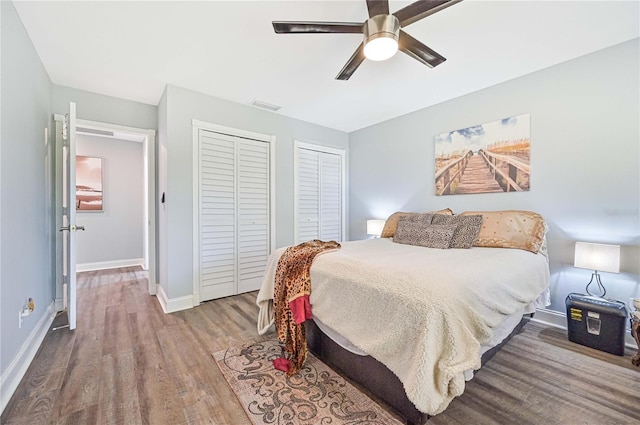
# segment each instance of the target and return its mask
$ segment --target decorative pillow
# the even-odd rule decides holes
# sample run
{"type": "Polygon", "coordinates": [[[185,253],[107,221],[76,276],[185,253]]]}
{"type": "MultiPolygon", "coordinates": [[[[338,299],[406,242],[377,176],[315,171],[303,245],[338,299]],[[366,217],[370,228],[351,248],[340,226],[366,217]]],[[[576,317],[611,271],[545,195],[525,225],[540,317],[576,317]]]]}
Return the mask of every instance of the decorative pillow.
{"type": "Polygon", "coordinates": [[[511,210],[503,211],[469,211],[459,214],[463,216],[482,214],[483,218],[482,224],[476,240],[473,246],[488,247],[513,248],[526,250],[534,253],[538,253],[543,243],[547,227],[545,222],[541,215],[531,211],[511,210]]]}
{"type": "MultiPolygon", "coordinates": [[[[405,212],[395,212],[387,219],[384,226],[380,236],[382,238],[388,238],[393,237],[396,231],[398,225],[398,221],[400,217],[416,214],[419,213],[405,212]]],[[[453,211],[448,208],[442,210],[429,212],[433,214],[444,214],[453,215],[453,211]]]]}
{"type": "Polygon", "coordinates": [[[412,213],[407,215],[399,217],[398,223],[405,221],[422,224],[422,225],[427,226],[431,224],[434,213],[412,213]]]}
{"type": "Polygon", "coordinates": [[[397,243],[421,246],[425,247],[445,249],[449,248],[450,243],[457,225],[423,225],[425,224],[400,219],[396,232],[393,237],[393,241],[397,243]]]}
{"type": "Polygon", "coordinates": [[[433,224],[452,225],[457,225],[453,237],[449,248],[463,248],[467,249],[472,247],[478,235],[483,219],[482,215],[459,215],[455,216],[435,214],[432,221],[433,224]]]}

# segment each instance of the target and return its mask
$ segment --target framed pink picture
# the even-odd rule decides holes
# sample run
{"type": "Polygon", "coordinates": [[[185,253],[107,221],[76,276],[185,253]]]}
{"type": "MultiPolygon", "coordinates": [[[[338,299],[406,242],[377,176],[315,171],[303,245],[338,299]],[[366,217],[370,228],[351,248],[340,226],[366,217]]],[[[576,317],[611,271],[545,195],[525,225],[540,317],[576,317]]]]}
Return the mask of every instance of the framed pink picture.
{"type": "Polygon", "coordinates": [[[102,158],[83,156],[76,156],[76,211],[90,211],[99,212],[103,211],[103,186],[102,163],[102,158]]]}

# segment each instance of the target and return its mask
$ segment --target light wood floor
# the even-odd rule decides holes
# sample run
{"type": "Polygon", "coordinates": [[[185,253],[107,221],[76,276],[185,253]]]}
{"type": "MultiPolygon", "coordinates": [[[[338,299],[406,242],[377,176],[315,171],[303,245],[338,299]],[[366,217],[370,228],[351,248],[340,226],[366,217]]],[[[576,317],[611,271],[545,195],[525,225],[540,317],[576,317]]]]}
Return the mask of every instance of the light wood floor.
{"type": "MultiPolygon", "coordinates": [[[[255,293],[246,294],[208,302],[190,310],[164,315],[155,297],[147,295],[146,273],[132,268],[116,270],[80,273],[78,281],[78,328],[74,331],[63,329],[49,332],[35,359],[1,417],[0,424],[149,424],[153,425],[208,424],[250,425],[249,421],[212,359],[211,353],[238,343],[257,339],[255,293]]],[[[465,393],[454,401],[444,413],[431,418],[429,425],[481,425],[485,424],[524,425],[582,424],[603,425],[640,423],[640,369],[631,366],[629,356],[619,357],[568,342],[564,331],[531,323],[485,366],[467,386],[465,393]]],[[[61,317],[54,322],[54,326],[67,318],[61,317]]]]}

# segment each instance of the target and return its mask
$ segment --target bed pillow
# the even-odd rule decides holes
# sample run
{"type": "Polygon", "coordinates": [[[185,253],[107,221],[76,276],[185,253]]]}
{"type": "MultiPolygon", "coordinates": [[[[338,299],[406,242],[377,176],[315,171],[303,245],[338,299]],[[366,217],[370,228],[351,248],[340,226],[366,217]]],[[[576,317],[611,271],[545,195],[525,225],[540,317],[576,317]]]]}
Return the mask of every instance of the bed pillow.
{"type": "Polygon", "coordinates": [[[393,242],[403,244],[413,245],[434,248],[445,249],[449,248],[452,239],[457,225],[425,225],[421,223],[408,220],[404,217],[399,220],[396,232],[393,237],[393,242]]]}
{"type": "Polygon", "coordinates": [[[476,240],[473,246],[488,247],[513,248],[526,250],[537,254],[542,246],[547,227],[545,221],[539,214],[530,211],[512,210],[506,210],[504,211],[469,211],[461,213],[460,216],[471,215],[482,215],[483,219],[481,227],[476,240]]]}
{"type": "MultiPolygon", "coordinates": [[[[400,217],[412,215],[420,213],[406,212],[396,212],[389,216],[386,221],[380,236],[382,238],[389,238],[393,237],[396,231],[398,225],[398,221],[400,217]]],[[[448,208],[441,210],[428,212],[434,214],[444,214],[453,215],[453,211],[448,208]]]]}
{"type": "Polygon", "coordinates": [[[482,223],[483,217],[482,215],[460,215],[452,216],[448,215],[434,214],[432,221],[433,224],[451,225],[455,225],[456,227],[453,237],[451,241],[450,248],[460,248],[467,249],[472,247],[478,235],[482,223]]]}

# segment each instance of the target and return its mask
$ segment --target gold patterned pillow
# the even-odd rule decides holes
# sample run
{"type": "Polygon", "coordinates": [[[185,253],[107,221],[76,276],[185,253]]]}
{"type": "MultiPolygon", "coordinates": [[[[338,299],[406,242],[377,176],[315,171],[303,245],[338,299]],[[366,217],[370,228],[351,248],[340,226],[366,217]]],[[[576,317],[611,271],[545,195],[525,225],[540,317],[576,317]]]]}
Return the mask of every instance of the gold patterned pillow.
{"type": "MultiPolygon", "coordinates": [[[[380,236],[382,238],[389,238],[393,237],[396,231],[398,224],[398,220],[402,217],[416,214],[420,213],[406,212],[396,212],[389,216],[386,221],[380,236]]],[[[442,214],[453,215],[453,211],[448,208],[441,210],[428,212],[434,214],[442,214]]]]}
{"type": "Polygon", "coordinates": [[[460,214],[461,216],[476,215],[483,215],[482,224],[476,240],[473,246],[486,247],[513,248],[526,250],[534,253],[538,253],[542,245],[547,228],[544,220],[541,215],[531,211],[511,210],[503,211],[467,211],[460,214]]]}

